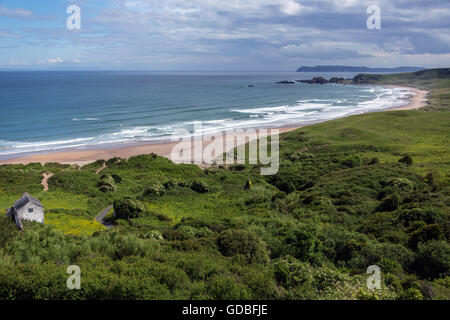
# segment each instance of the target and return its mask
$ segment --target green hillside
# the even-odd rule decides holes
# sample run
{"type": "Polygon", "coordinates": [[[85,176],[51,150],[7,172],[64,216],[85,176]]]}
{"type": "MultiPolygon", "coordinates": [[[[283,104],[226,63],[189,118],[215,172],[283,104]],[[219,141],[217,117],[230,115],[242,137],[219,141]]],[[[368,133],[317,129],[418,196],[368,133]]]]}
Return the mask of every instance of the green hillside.
{"type": "Polygon", "coordinates": [[[46,225],[24,222],[25,232],[20,234],[13,223],[2,216],[0,220],[0,299],[446,299],[450,298],[450,112],[449,107],[450,69],[437,69],[405,74],[383,75],[359,75],[354,78],[359,83],[409,85],[431,90],[431,104],[423,110],[382,112],[354,116],[315,125],[280,135],[281,164],[277,175],[262,177],[258,165],[214,166],[204,170],[192,165],[177,165],[157,155],[144,155],[127,159],[109,159],[105,170],[95,173],[103,164],[103,160],[83,167],[53,164],[10,165],[0,166],[0,209],[4,211],[25,191],[38,198],[46,206],[46,225]],[[66,287],[68,265],[79,265],[82,271],[82,290],[69,291],[66,287]],[[377,264],[382,270],[382,290],[368,291],[366,268],[377,264]],[[106,218],[113,226],[110,230],[94,220],[97,214],[114,203],[116,219],[110,211],[106,218]],[[49,191],[44,193],[40,184],[44,171],[56,174],[49,180],[49,191]]]}

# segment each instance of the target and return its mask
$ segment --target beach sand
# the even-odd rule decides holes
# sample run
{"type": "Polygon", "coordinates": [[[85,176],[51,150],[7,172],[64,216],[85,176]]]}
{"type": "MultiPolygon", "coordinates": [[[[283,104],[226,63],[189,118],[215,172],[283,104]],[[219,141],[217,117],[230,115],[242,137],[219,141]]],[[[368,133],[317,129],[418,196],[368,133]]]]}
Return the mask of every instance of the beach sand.
{"type": "MultiPolygon", "coordinates": [[[[49,162],[75,165],[82,166],[100,160],[106,160],[114,157],[129,158],[137,155],[154,153],[163,157],[171,159],[171,154],[173,149],[179,142],[165,142],[163,143],[143,143],[136,145],[132,145],[117,147],[82,150],[75,150],[60,152],[55,152],[22,156],[15,158],[0,161],[0,165],[9,164],[20,164],[39,163],[44,164],[49,162]]],[[[387,109],[382,111],[405,110],[413,110],[421,108],[427,104],[427,95],[430,92],[409,87],[400,87],[412,91],[416,94],[408,98],[410,104],[400,107],[387,109]]],[[[306,125],[301,125],[279,128],[277,128],[280,133],[292,131],[305,126],[306,125]]],[[[210,142],[204,142],[205,147],[210,142]]],[[[399,87],[401,86],[389,86],[392,87],[399,87]]],[[[200,163],[195,164],[202,165],[200,163]]]]}

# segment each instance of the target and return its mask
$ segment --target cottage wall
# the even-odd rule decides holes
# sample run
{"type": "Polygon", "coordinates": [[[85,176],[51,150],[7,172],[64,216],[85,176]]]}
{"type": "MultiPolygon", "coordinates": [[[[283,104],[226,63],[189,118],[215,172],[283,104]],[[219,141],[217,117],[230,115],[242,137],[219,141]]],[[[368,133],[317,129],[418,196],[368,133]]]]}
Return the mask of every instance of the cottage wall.
{"type": "Polygon", "coordinates": [[[32,203],[29,203],[19,210],[18,211],[18,215],[22,220],[33,221],[41,223],[44,223],[44,210],[43,208],[32,203]],[[30,209],[32,209],[32,212],[30,212],[30,209]]]}

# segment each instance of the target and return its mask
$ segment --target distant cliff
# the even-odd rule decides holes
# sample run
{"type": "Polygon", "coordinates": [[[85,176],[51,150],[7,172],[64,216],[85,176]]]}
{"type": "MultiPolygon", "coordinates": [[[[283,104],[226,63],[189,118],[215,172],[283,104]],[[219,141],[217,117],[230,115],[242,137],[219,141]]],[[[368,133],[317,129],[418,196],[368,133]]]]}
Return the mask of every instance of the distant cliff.
{"type": "Polygon", "coordinates": [[[424,70],[424,68],[416,67],[407,67],[385,68],[372,68],[361,66],[315,66],[313,67],[303,66],[296,70],[299,72],[355,72],[362,73],[360,72],[371,73],[390,72],[394,73],[407,72],[413,72],[417,71],[424,70]]]}

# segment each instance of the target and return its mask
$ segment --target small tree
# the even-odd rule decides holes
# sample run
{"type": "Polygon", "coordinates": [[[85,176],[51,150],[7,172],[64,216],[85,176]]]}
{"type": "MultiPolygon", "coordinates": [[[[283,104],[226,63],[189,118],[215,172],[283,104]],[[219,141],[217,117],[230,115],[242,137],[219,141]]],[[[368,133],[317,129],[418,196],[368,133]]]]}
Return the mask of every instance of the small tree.
{"type": "Polygon", "coordinates": [[[136,198],[127,197],[121,200],[115,200],[113,206],[114,206],[115,218],[118,219],[128,219],[135,218],[139,216],[143,213],[145,209],[142,203],[135,199],[136,198]]]}

